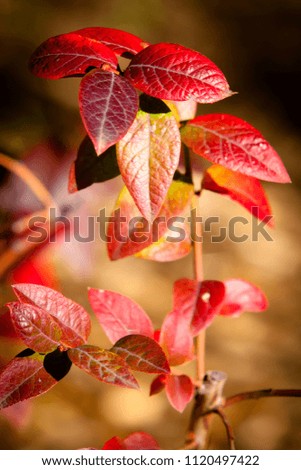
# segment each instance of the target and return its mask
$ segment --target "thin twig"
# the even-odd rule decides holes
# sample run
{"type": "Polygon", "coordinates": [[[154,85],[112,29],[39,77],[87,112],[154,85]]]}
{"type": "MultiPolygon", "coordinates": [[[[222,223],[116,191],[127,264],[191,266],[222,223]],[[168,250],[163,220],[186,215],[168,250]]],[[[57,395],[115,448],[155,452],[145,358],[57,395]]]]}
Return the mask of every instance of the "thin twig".
{"type": "Polygon", "coordinates": [[[229,422],[227,417],[223,411],[222,408],[218,408],[214,410],[211,411],[214,413],[218,415],[221,419],[223,423],[226,430],[228,440],[230,449],[232,450],[236,450],[235,443],[233,429],[229,422]]]}
{"type": "Polygon", "coordinates": [[[224,406],[224,408],[240,402],[246,400],[254,399],[258,399],[266,397],[301,397],[301,389],[264,389],[262,390],[253,391],[247,392],[243,392],[232,396],[226,399],[224,406]]]}

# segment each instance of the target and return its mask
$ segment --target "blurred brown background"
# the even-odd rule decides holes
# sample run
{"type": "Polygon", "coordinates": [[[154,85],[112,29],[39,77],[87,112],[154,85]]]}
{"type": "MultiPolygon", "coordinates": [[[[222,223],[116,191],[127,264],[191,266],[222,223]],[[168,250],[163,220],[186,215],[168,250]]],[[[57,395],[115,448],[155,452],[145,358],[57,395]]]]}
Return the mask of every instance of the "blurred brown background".
{"type": "MultiPolygon", "coordinates": [[[[261,388],[301,388],[300,243],[300,133],[299,85],[301,76],[300,47],[301,2],[297,0],[156,0],[150,1],[122,0],[0,0],[0,94],[0,149],[16,157],[50,135],[69,146],[76,146],[79,141],[80,122],[77,103],[78,79],[55,81],[40,80],[30,75],[27,69],[27,60],[32,51],[48,37],[88,26],[105,26],[127,30],[150,42],[176,42],[199,51],[215,62],[224,72],[233,90],[240,93],[217,104],[200,106],[199,113],[225,112],[239,116],[257,127],[273,145],[281,156],[293,181],[292,185],[265,184],[275,215],[276,228],[272,234],[274,241],[246,242],[238,245],[228,241],[218,245],[205,244],[204,267],[207,279],[245,278],[262,287],[271,302],[268,312],[261,314],[246,314],[237,320],[218,318],[208,331],[207,350],[207,368],[225,370],[229,377],[225,392],[229,394],[261,388]]],[[[190,408],[181,415],[170,408],[164,395],[148,398],[148,378],[142,377],[142,392],[123,390],[101,384],[73,368],[69,376],[49,393],[34,400],[31,415],[21,429],[14,429],[5,419],[0,417],[0,449],[66,449],[102,445],[105,440],[117,434],[123,437],[130,432],[141,430],[153,433],[163,448],[173,449],[182,445],[190,408]]],[[[103,243],[98,242],[91,247],[93,264],[84,276],[68,267],[68,263],[58,251],[54,254],[63,293],[89,308],[86,293],[86,285],[119,291],[138,301],[154,319],[157,328],[171,306],[172,282],[180,277],[192,276],[192,260],[190,256],[174,263],[158,264],[131,258],[109,263],[103,243]]],[[[237,447],[243,449],[301,449],[301,401],[297,399],[272,398],[236,406],[228,410],[236,433],[237,447]]],[[[245,210],[217,195],[206,193],[203,197],[204,216],[220,215],[224,221],[237,214],[249,217],[245,210]]],[[[99,200],[93,202],[93,210],[106,204],[111,208],[116,192],[121,186],[119,179],[108,187],[99,185],[99,200]]],[[[212,448],[226,448],[225,432],[217,421],[210,444],[212,448]]],[[[104,346],[109,345],[96,324],[91,341],[104,346]]],[[[5,182],[7,175],[0,168],[1,182],[5,182]]],[[[87,262],[78,252],[79,264],[87,262]]],[[[1,349],[10,351],[5,341],[1,349]]],[[[182,369],[192,373],[191,366],[182,369]]]]}

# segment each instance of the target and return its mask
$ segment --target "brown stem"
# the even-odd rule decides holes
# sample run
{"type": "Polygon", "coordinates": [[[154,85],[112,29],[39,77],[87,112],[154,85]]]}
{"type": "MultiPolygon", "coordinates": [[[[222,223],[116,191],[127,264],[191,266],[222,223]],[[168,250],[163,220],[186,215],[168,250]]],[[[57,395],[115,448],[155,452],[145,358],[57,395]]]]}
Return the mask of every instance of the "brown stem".
{"type": "Polygon", "coordinates": [[[222,408],[218,408],[212,411],[212,412],[218,415],[221,419],[223,423],[226,430],[228,440],[230,449],[233,450],[235,450],[236,449],[235,444],[233,428],[229,422],[227,417],[223,411],[222,408]]]}
{"type": "Polygon", "coordinates": [[[224,408],[240,402],[246,400],[254,399],[258,399],[266,397],[301,397],[301,389],[263,389],[265,390],[260,390],[240,393],[230,397],[225,400],[224,408]]]}

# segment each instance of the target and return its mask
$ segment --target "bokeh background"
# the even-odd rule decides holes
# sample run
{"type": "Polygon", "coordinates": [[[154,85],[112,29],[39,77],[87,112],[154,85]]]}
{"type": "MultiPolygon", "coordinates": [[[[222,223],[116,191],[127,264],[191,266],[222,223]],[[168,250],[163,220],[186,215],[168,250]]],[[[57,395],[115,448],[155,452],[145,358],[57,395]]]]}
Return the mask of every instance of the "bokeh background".
{"type": "MultiPolygon", "coordinates": [[[[62,148],[76,148],[84,132],[80,123],[77,100],[79,80],[44,81],[31,76],[27,69],[28,56],[47,37],[89,26],[105,26],[127,30],[150,42],[177,42],[201,52],[212,60],[223,70],[233,90],[240,93],[217,104],[199,106],[199,113],[224,112],[239,116],[257,127],[273,145],[281,156],[293,181],[292,185],[265,184],[276,217],[272,243],[262,239],[257,242],[211,244],[207,238],[204,245],[204,270],[207,279],[245,278],[262,287],[270,301],[269,311],[261,314],[244,314],[239,320],[218,318],[207,332],[207,368],[223,370],[229,375],[225,394],[262,388],[301,388],[300,243],[301,227],[300,162],[300,111],[298,103],[301,73],[300,50],[301,3],[297,0],[160,0],[147,1],[130,0],[0,0],[0,127],[0,150],[20,159],[39,143],[29,163],[58,198],[71,205],[75,202],[66,196],[69,157],[59,161],[62,148]],[[49,152],[44,141],[51,137],[57,146],[49,152]]],[[[174,449],[182,445],[191,407],[181,415],[170,408],[164,395],[148,398],[149,379],[141,376],[142,392],[130,391],[103,385],[73,367],[70,374],[49,393],[34,400],[17,425],[0,415],[0,449],[63,449],[100,446],[113,435],[125,436],[130,432],[141,430],[153,433],[162,448],[174,449]]],[[[86,292],[87,285],[119,291],[140,303],[152,317],[157,328],[171,306],[172,283],[179,277],[192,276],[192,256],[175,262],[163,264],[128,258],[113,263],[108,260],[104,243],[98,241],[94,244],[57,246],[44,253],[43,268],[47,271],[49,258],[55,264],[49,269],[64,294],[83,304],[90,312],[86,292]]],[[[272,398],[238,405],[227,410],[236,434],[237,447],[241,449],[301,449],[301,400],[296,398],[272,398]]],[[[113,182],[96,186],[77,195],[84,204],[83,214],[92,213],[105,205],[110,209],[122,184],[118,177],[113,182]]],[[[16,194],[4,170],[0,169],[1,181],[0,204],[4,212],[25,211],[35,207],[21,183],[16,194]]],[[[204,216],[219,215],[224,223],[233,215],[243,215],[251,220],[244,208],[219,196],[205,192],[202,205],[204,216]]],[[[210,441],[211,448],[226,448],[225,434],[221,425],[216,420],[210,441]]],[[[21,347],[2,339],[0,354],[8,359],[21,347]]],[[[95,322],[91,342],[105,346],[110,345],[95,322]]],[[[2,285],[3,301],[10,297],[10,291],[2,285]]],[[[189,365],[182,370],[194,373],[189,365]]]]}

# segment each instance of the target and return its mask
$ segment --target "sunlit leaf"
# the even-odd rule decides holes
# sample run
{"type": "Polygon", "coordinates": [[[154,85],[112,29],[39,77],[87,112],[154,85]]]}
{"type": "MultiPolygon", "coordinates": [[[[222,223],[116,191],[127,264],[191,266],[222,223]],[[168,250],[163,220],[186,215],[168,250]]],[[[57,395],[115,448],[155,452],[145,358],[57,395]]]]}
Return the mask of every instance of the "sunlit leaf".
{"type": "Polygon", "coordinates": [[[186,215],[186,211],[190,204],[193,193],[193,186],[179,181],[173,181],[168,191],[167,196],[157,217],[152,224],[141,215],[127,189],[124,187],[119,196],[112,215],[111,222],[108,223],[107,234],[107,245],[109,257],[114,260],[135,254],[152,244],[158,242],[168,230],[168,225],[175,221],[175,217],[186,215]]]}
{"type": "Polygon", "coordinates": [[[106,46],[112,50],[115,54],[120,55],[126,53],[135,54],[141,51],[147,44],[143,40],[136,36],[130,33],[120,30],[112,28],[98,27],[87,27],[73,32],[83,36],[99,41],[106,46]]]}
{"type": "Polygon", "coordinates": [[[117,68],[117,61],[113,52],[103,44],[98,41],[73,33],[68,33],[50,38],[41,44],[35,51],[30,58],[29,67],[32,73],[38,77],[52,79],[57,79],[74,75],[84,75],[90,67],[100,67],[104,64],[108,64],[115,69],[117,68]]]}
{"type": "Polygon", "coordinates": [[[102,153],[126,134],[134,120],[138,109],[138,98],[136,90],[133,87],[125,78],[110,71],[98,70],[94,70],[82,79],[80,86],[79,99],[80,111],[83,122],[87,132],[93,142],[97,155],[102,153]]]}
{"type": "Polygon", "coordinates": [[[180,311],[176,310],[171,312],[165,317],[161,329],[159,342],[166,355],[171,366],[176,366],[193,359],[193,338],[190,327],[190,324],[185,317],[181,315],[180,311]]]}
{"type": "Polygon", "coordinates": [[[203,103],[212,103],[227,97],[231,95],[227,81],[220,69],[211,61],[206,57],[195,51],[177,44],[163,43],[148,46],[134,57],[126,71],[125,76],[140,90],[152,96],[162,99],[169,100],[184,101],[192,98],[198,102],[203,103]]]}
{"type": "Polygon", "coordinates": [[[139,387],[137,381],[130,372],[128,367],[122,357],[110,351],[96,347],[98,346],[83,345],[68,351],[68,355],[70,359],[75,365],[84,370],[84,371],[98,380],[113,385],[117,385],[122,387],[138,389],[139,387]]]}
{"type": "Polygon", "coordinates": [[[228,169],[216,164],[208,168],[205,173],[202,183],[202,188],[215,192],[229,196],[233,200],[239,202],[244,207],[253,215],[261,220],[266,220],[269,225],[273,226],[271,210],[266,194],[261,184],[257,179],[228,169]]]}
{"type": "Polygon", "coordinates": [[[75,347],[86,342],[90,332],[91,326],[90,317],[83,307],[54,290],[47,287],[33,284],[25,284],[16,284],[12,286],[16,295],[21,302],[30,303],[43,309],[54,317],[61,328],[63,333],[61,340],[64,344],[70,347],[75,347]]]}
{"type": "Polygon", "coordinates": [[[260,312],[266,310],[268,307],[268,301],[264,293],[260,288],[249,282],[239,279],[231,279],[224,281],[225,289],[225,295],[221,310],[219,315],[237,317],[244,312],[260,312]]]}
{"type": "Polygon", "coordinates": [[[114,343],[125,336],[137,334],[152,337],[154,332],[152,322],[146,313],[136,302],[125,296],[115,292],[104,290],[90,288],[88,293],[90,302],[97,319],[112,343],[114,343]]]}
{"type": "Polygon", "coordinates": [[[156,341],[148,337],[140,335],[129,335],[118,340],[110,350],[123,358],[129,367],[134,370],[149,373],[168,373],[170,369],[165,355],[163,351],[156,341]]]}
{"type": "Polygon", "coordinates": [[[179,412],[183,412],[189,402],[193,399],[194,393],[194,386],[190,377],[186,375],[177,375],[171,374],[166,377],[166,384],[165,388],[167,397],[171,405],[179,412]]]}
{"type": "Polygon", "coordinates": [[[5,368],[0,371],[0,409],[39,395],[46,392],[58,382],[47,373],[43,366],[43,356],[36,354],[34,356],[26,357],[18,357],[9,362],[5,368]]]}
{"type": "Polygon", "coordinates": [[[231,170],[264,180],[282,183],[290,182],[289,176],[278,154],[264,138],[261,133],[248,123],[237,117],[225,114],[211,114],[209,115],[199,116],[181,128],[182,141],[197,154],[213,162],[221,165],[231,170]]]}
{"type": "Polygon", "coordinates": [[[44,353],[50,352],[56,349],[60,344],[60,340],[62,336],[62,331],[60,327],[50,314],[35,305],[18,302],[13,302],[8,304],[10,310],[11,320],[18,335],[27,346],[37,352],[44,353]]]}
{"type": "Polygon", "coordinates": [[[125,136],[117,143],[117,159],[121,174],[126,185],[142,215],[148,220],[152,221],[158,214],[163,203],[174,174],[179,162],[181,146],[181,140],[177,122],[172,113],[150,114],[139,111],[135,120],[125,136]]]}

